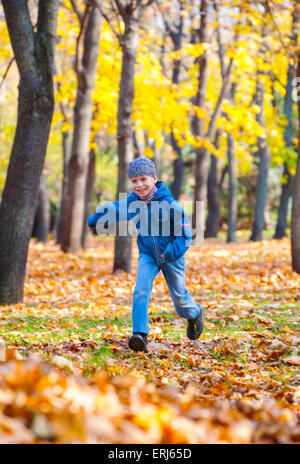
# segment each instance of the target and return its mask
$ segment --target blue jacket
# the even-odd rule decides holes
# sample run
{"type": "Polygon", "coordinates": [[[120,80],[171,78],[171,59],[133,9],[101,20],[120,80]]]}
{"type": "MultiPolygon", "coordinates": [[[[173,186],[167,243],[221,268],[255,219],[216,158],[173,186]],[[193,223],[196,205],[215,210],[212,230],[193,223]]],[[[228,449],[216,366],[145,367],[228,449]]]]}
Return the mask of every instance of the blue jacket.
{"type": "Polygon", "coordinates": [[[134,223],[138,232],[137,241],[138,248],[140,252],[145,253],[153,257],[158,264],[174,261],[178,259],[185,254],[191,243],[192,237],[189,221],[181,206],[175,201],[169,189],[161,182],[156,183],[157,190],[156,194],[148,204],[142,201],[138,195],[133,192],[123,200],[105,204],[97,209],[94,215],[88,217],[88,226],[93,229],[96,228],[98,233],[110,233],[102,229],[105,224],[113,224],[117,222],[132,220],[134,223]]]}

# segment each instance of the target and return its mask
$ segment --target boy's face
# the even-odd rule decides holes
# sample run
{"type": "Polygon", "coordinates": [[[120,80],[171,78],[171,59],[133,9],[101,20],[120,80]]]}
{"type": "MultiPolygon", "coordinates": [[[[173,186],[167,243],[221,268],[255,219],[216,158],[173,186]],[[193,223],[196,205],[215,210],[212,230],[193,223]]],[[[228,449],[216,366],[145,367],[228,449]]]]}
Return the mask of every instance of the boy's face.
{"type": "Polygon", "coordinates": [[[144,197],[148,195],[157,181],[157,177],[142,176],[138,176],[131,179],[130,180],[133,191],[138,195],[142,197],[144,197]]]}

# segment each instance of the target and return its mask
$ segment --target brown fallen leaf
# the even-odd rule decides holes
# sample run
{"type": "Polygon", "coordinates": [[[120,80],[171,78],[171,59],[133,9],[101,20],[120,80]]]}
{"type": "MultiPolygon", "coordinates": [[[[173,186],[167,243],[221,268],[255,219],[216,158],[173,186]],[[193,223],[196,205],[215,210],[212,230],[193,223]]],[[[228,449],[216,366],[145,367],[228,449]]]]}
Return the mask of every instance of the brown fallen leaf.
{"type": "Polygon", "coordinates": [[[300,366],[300,356],[294,355],[287,357],[283,359],[283,361],[293,365],[300,366]]]}

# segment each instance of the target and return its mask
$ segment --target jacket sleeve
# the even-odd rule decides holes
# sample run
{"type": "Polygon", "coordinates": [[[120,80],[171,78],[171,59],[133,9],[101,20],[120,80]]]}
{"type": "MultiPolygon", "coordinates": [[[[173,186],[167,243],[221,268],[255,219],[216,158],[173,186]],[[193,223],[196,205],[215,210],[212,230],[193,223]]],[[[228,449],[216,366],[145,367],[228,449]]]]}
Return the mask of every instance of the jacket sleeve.
{"type": "Polygon", "coordinates": [[[135,199],[131,194],[126,199],[119,201],[111,202],[100,206],[92,216],[89,216],[87,222],[89,227],[93,229],[99,224],[103,224],[107,223],[112,224],[118,222],[127,221],[133,218],[137,213],[138,215],[138,210],[133,208],[129,208],[129,205],[132,204],[135,199]]]}
{"type": "Polygon", "coordinates": [[[190,224],[189,220],[183,209],[178,204],[176,211],[171,211],[172,219],[174,226],[174,234],[175,240],[169,243],[165,249],[163,253],[163,258],[165,262],[169,262],[174,261],[178,259],[183,256],[190,246],[192,241],[192,236],[190,224]]]}

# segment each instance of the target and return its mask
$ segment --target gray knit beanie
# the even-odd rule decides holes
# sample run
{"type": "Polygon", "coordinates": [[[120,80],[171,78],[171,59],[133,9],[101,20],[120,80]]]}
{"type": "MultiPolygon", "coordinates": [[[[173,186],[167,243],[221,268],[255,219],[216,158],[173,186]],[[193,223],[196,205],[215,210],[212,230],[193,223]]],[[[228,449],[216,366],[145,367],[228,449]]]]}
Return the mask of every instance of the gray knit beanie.
{"type": "Polygon", "coordinates": [[[149,159],[147,158],[136,158],[131,162],[129,163],[128,170],[128,175],[129,179],[131,179],[135,177],[142,176],[157,177],[154,163],[149,159]]]}

